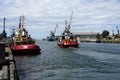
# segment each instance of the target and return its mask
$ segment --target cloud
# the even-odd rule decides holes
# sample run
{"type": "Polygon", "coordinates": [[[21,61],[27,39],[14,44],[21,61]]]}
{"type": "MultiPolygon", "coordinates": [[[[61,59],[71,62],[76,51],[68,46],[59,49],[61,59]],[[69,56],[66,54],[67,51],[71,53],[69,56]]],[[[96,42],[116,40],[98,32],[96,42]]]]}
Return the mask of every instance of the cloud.
{"type": "Polygon", "coordinates": [[[101,31],[104,29],[112,30],[115,27],[109,27],[112,26],[120,25],[120,10],[119,6],[120,4],[120,0],[0,0],[0,26],[2,26],[3,22],[2,23],[2,19],[4,16],[9,20],[6,20],[7,27],[9,27],[13,26],[17,27],[19,19],[19,16],[24,15],[26,16],[25,23],[27,24],[25,24],[28,28],[32,35],[36,34],[33,32],[44,32],[44,34],[49,34],[49,31],[54,29],[55,24],[59,24],[60,28],[58,30],[59,34],[64,28],[64,20],[68,20],[69,21],[72,10],[74,12],[73,17],[71,30],[74,31],[92,31],[92,29],[95,29],[95,31],[101,31]]]}

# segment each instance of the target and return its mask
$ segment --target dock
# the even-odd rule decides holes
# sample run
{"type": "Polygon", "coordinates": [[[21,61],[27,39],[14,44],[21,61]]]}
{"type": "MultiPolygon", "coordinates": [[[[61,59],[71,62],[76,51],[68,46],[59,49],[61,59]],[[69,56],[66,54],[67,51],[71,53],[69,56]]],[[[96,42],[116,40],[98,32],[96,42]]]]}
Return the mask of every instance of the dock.
{"type": "Polygon", "coordinates": [[[0,80],[19,80],[19,78],[17,74],[17,70],[15,64],[14,56],[13,56],[9,46],[6,47],[4,43],[0,43],[0,80]]]}

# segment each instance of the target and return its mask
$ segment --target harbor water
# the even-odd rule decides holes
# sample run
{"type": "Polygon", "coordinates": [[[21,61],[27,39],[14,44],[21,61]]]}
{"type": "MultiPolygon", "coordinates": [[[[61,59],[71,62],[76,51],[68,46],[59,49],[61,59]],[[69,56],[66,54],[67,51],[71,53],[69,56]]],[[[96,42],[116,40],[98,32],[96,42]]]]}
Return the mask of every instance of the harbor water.
{"type": "Polygon", "coordinates": [[[39,45],[42,50],[41,49],[41,54],[37,55],[28,56],[15,56],[16,63],[17,69],[19,76],[20,80],[120,80],[120,44],[112,44],[104,43],[106,44],[100,43],[79,43],[79,48],[60,48],[57,46],[57,42],[38,41],[36,41],[36,44],[39,45]]]}

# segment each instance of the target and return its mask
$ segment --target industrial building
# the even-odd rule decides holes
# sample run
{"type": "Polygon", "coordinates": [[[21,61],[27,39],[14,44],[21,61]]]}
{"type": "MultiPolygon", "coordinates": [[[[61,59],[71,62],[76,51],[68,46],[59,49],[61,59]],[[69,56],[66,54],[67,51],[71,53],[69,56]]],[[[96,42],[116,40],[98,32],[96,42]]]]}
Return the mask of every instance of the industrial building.
{"type": "Polygon", "coordinates": [[[96,36],[98,33],[99,32],[73,32],[73,34],[79,42],[96,42],[97,39],[96,36]]]}

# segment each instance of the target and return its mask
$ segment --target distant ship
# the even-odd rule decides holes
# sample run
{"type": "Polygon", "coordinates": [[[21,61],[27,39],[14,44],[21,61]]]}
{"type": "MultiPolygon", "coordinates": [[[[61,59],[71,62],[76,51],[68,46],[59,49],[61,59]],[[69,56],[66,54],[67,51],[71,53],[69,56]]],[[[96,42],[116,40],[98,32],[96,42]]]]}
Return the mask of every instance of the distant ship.
{"type": "Polygon", "coordinates": [[[54,41],[55,39],[55,34],[51,31],[49,36],[47,36],[47,41],[54,41]]]}
{"type": "MultiPolygon", "coordinates": [[[[68,25],[66,20],[65,22],[65,29],[60,38],[58,43],[56,44],[60,47],[66,48],[71,47],[78,47],[78,45],[79,45],[77,41],[74,37],[72,32],[70,32],[71,21],[72,19],[72,14],[71,16],[70,23],[68,25]]],[[[73,12],[72,13],[73,15],[73,12]]]]}
{"type": "Polygon", "coordinates": [[[56,40],[55,35],[56,30],[58,27],[58,26],[57,24],[55,28],[53,33],[53,31],[50,31],[50,35],[48,36],[47,37],[47,41],[55,41],[56,40]]]}
{"type": "Polygon", "coordinates": [[[41,50],[39,46],[35,44],[35,40],[34,39],[29,36],[31,35],[28,35],[28,31],[25,29],[24,24],[24,16],[20,16],[19,25],[18,32],[17,32],[12,36],[13,42],[11,46],[11,50],[14,55],[20,55],[29,54],[33,54],[40,53],[40,49],[41,50]]]}

